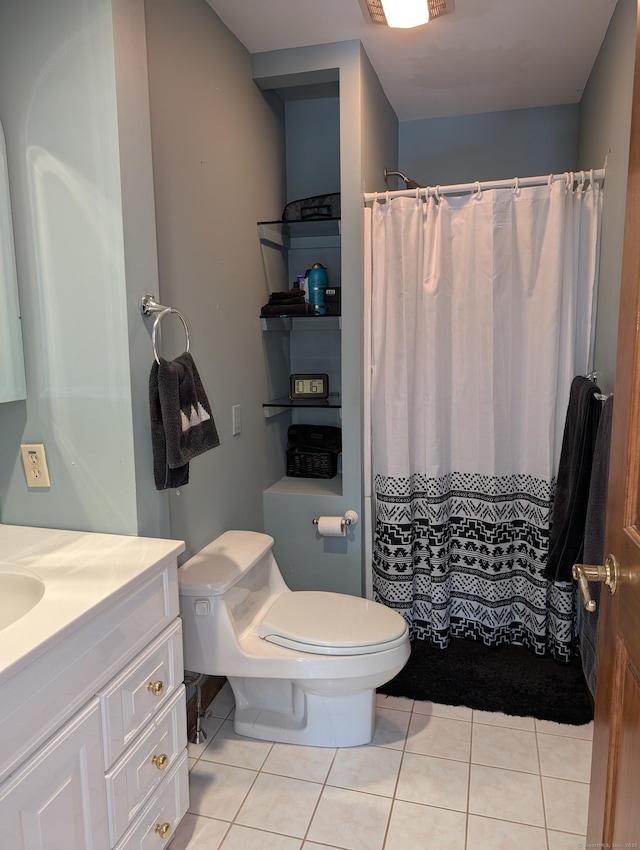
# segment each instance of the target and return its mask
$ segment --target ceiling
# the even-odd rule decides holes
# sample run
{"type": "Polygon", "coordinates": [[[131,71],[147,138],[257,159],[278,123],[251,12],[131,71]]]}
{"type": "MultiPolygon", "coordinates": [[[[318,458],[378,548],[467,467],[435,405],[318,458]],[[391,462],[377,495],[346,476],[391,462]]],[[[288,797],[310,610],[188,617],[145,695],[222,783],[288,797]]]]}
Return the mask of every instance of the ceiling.
{"type": "Polygon", "coordinates": [[[454,0],[452,13],[413,30],[394,30],[365,20],[359,0],[206,0],[250,53],[356,39],[360,40],[400,121],[575,103],[579,101],[618,0],[454,0]]]}

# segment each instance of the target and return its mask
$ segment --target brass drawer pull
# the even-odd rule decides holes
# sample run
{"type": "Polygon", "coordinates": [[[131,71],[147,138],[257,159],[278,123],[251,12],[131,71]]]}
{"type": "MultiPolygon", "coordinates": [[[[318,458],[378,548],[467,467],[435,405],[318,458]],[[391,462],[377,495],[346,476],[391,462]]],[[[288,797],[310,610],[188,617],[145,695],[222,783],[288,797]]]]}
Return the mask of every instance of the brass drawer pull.
{"type": "Polygon", "coordinates": [[[161,771],[165,769],[168,765],[169,760],[166,754],[159,754],[153,756],[151,760],[154,765],[161,771]]]}
{"type": "Polygon", "coordinates": [[[164,686],[163,682],[160,680],[148,683],[147,688],[154,696],[159,696],[163,693],[164,686]]]}
{"type": "Polygon", "coordinates": [[[169,834],[171,830],[171,823],[165,822],[161,824],[160,823],[156,824],[154,831],[159,834],[162,839],[166,838],[169,834]]]}

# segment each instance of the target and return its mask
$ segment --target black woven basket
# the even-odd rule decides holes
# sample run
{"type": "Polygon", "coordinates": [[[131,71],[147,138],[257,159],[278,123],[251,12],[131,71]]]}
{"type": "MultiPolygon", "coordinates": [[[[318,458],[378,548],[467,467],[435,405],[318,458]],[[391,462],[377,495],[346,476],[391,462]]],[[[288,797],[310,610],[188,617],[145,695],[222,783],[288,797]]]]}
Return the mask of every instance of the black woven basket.
{"type": "Polygon", "coordinates": [[[338,459],[341,449],[341,429],[333,426],[321,426],[302,424],[291,425],[288,431],[287,460],[287,477],[324,478],[331,478],[337,475],[338,459]]]}
{"type": "Polygon", "coordinates": [[[336,476],[338,463],[338,454],[334,452],[312,451],[306,451],[294,448],[287,450],[287,477],[319,478],[332,478],[336,476]]]}

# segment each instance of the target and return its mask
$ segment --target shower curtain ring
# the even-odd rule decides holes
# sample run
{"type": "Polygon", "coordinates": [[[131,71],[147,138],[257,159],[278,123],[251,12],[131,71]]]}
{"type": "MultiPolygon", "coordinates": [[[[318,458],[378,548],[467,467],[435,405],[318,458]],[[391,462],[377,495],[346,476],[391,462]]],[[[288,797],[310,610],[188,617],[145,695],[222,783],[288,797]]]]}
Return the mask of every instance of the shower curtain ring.
{"type": "Polygon", "coordinates": [[[476,200],[480,200],[482,197],[482,192],[481,185],[479,181],[475,181],[476,191],[476,195],[475,193],[476,200]]]}
{"type": "Polygon", "coordinates": [[[515,176],[514,181],[514,195],[517,195],[519,191],[519,178],[515,176]]]}
{"type": "Polygon", "coordinates": [[[435,197],[437,202],[440,203],[440,184],[435,187],[434,193],[434,197],[435,197]]]}

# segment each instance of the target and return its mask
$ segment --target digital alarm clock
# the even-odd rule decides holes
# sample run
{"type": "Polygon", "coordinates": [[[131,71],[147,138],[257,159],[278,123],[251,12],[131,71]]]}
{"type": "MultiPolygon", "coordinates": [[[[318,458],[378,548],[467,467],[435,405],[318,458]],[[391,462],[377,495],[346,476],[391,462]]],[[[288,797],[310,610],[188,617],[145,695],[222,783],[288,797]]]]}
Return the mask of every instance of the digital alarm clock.
{"type": "Polygon", "coordinates": [[[310,399],[325,400],[329,397],[328,375],[317,373],[298,373],[290,375],[290,391],[289,395],[291,400],[305,400],[310,399]]]}

